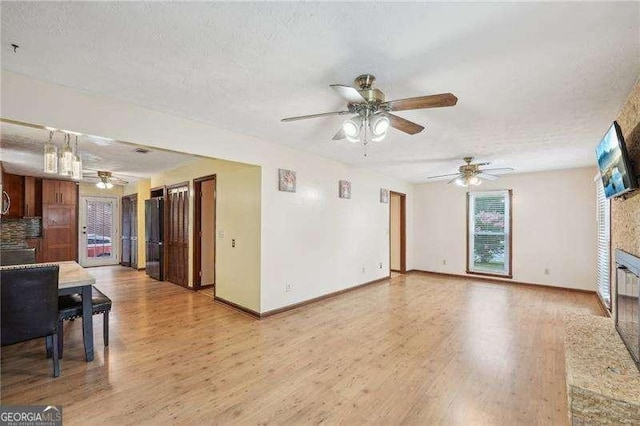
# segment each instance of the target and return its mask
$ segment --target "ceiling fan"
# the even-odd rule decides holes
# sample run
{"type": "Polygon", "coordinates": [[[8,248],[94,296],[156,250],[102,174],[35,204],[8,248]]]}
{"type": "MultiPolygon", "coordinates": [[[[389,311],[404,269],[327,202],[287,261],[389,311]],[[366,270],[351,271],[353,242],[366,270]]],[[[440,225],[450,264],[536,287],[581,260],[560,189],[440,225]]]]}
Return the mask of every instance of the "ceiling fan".
{"type": "Polygon", "coordinates": [[[423,126],[400,117],[391,113],[396,111],[453,106],[457,103],[457,97],[450,93],[437,94],[397,100],[387,101],[383,92],[379,88],[374,88],[375,76],[368,74],[364,74],[357,77],[354,81],[357,88],[339,84],[333,84],[329,86],[347,101],[347,106],[346,110],[285,118],[280,121],[285,122],[338,115],[350,115],[354,116],[344,122],[341,129],[333,136],[333,140],[346,139],[353,143],[362,142],[366,145],[369,140],[378,141],[383,140],[390,126],[411,135],[417,134],[423,130],[423,126]]]}
{"type": "Polygon", "coordinates": [[[486,172],[506,171],[515,170],[509,167],[482,169],[481,167],[491,164],[489,162],[477,163],[472,163],[474,157],[464,157],[463,160],[466,164],[460,166],[457,173],[433,176],[428,177],[427,179],[433,179],[454,176],[451,180],[447,182],[449,184],[454,183],[460,186],[466,187],[470,185],[478,185],[481,183],[481,179],[491,180],[495,180],[500,177],[486,172]]]}
{"type": "Polygon", "coordinates": [[[95,182],[97,187],[101,189],[111,189],[115,185],[124,185],[130,182],[113,176],[111,172],[107,171],[93,171],[93,170],[88,173],[83,173],[83,180],[95,182]]]}

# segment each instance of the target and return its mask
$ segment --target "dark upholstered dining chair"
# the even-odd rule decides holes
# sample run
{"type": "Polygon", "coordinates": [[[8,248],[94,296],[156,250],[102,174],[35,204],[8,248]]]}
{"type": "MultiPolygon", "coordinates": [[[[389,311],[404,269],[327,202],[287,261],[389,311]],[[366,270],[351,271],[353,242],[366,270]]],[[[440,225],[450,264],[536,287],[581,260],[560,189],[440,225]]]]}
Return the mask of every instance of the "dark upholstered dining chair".
{"type": "MultiPolygon", "coordinates": [[[[59,311],[58,336],[58,355],[61,359],[63,355],[63,320],[72,320],[78,317],[82,317],[82,300],[81,295],[77,294],[72,295],[64,295],[59,297],[58,307],[59,311]]],[[[105,347],[109,345],[109,315],[112,305],[112,301],[94,286],[92,289],[92,315],[103,314],[103,338],[105,347]]]]}
{"type": "MultiPolygon", "coordinates": [[[[58,287],[59,267],[54,265],[13,268],[0,269],[0,287],[1,309],[0,315],[1,327],[1,345],[4,346],[43,337],[47,340],[47,345],[57,346],[58,304],[58,287]]],[[[60,373],[58,355],[53,353],[53,376],[58,377],[60,373]]]]}

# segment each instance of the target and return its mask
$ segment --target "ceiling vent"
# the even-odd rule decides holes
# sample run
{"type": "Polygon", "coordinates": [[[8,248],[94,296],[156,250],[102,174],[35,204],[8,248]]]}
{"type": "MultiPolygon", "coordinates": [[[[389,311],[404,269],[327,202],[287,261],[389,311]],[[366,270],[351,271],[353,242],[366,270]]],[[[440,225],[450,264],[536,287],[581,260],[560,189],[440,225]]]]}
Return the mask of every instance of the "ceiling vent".
{"type": "Polygon", "coordinates": [[[137,148],[133,151],[135,152],[143,154],[146,154],[150,152],[150,150],[143,148],[137,148]]]}

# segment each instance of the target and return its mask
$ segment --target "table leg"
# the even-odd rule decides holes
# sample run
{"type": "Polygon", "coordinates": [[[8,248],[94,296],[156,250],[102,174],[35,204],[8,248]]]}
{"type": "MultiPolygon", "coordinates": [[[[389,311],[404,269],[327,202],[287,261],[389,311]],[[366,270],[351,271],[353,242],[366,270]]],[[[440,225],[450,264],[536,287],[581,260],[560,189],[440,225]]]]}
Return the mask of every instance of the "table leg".
{"type": "Polygon", "coordinates": [[[86,285],[82,287],[82,301],[83,323],[83,335],[86,360],[88,362],[94,360],[93,330],[92,309],[92,285],[86,285]]]}

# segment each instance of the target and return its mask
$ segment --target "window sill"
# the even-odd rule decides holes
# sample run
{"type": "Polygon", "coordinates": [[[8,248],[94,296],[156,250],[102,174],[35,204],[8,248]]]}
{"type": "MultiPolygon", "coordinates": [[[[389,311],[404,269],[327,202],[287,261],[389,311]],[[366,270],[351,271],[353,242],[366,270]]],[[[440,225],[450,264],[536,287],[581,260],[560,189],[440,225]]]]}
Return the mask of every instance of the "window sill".
{"type": "Polygon", "coordinates": [[[498,274],[481,272],[466,270],[466,273],[472,275],[476,275],[492,277],[500,278],[511,279],[513,278],[512,274],[498,274]]]}

